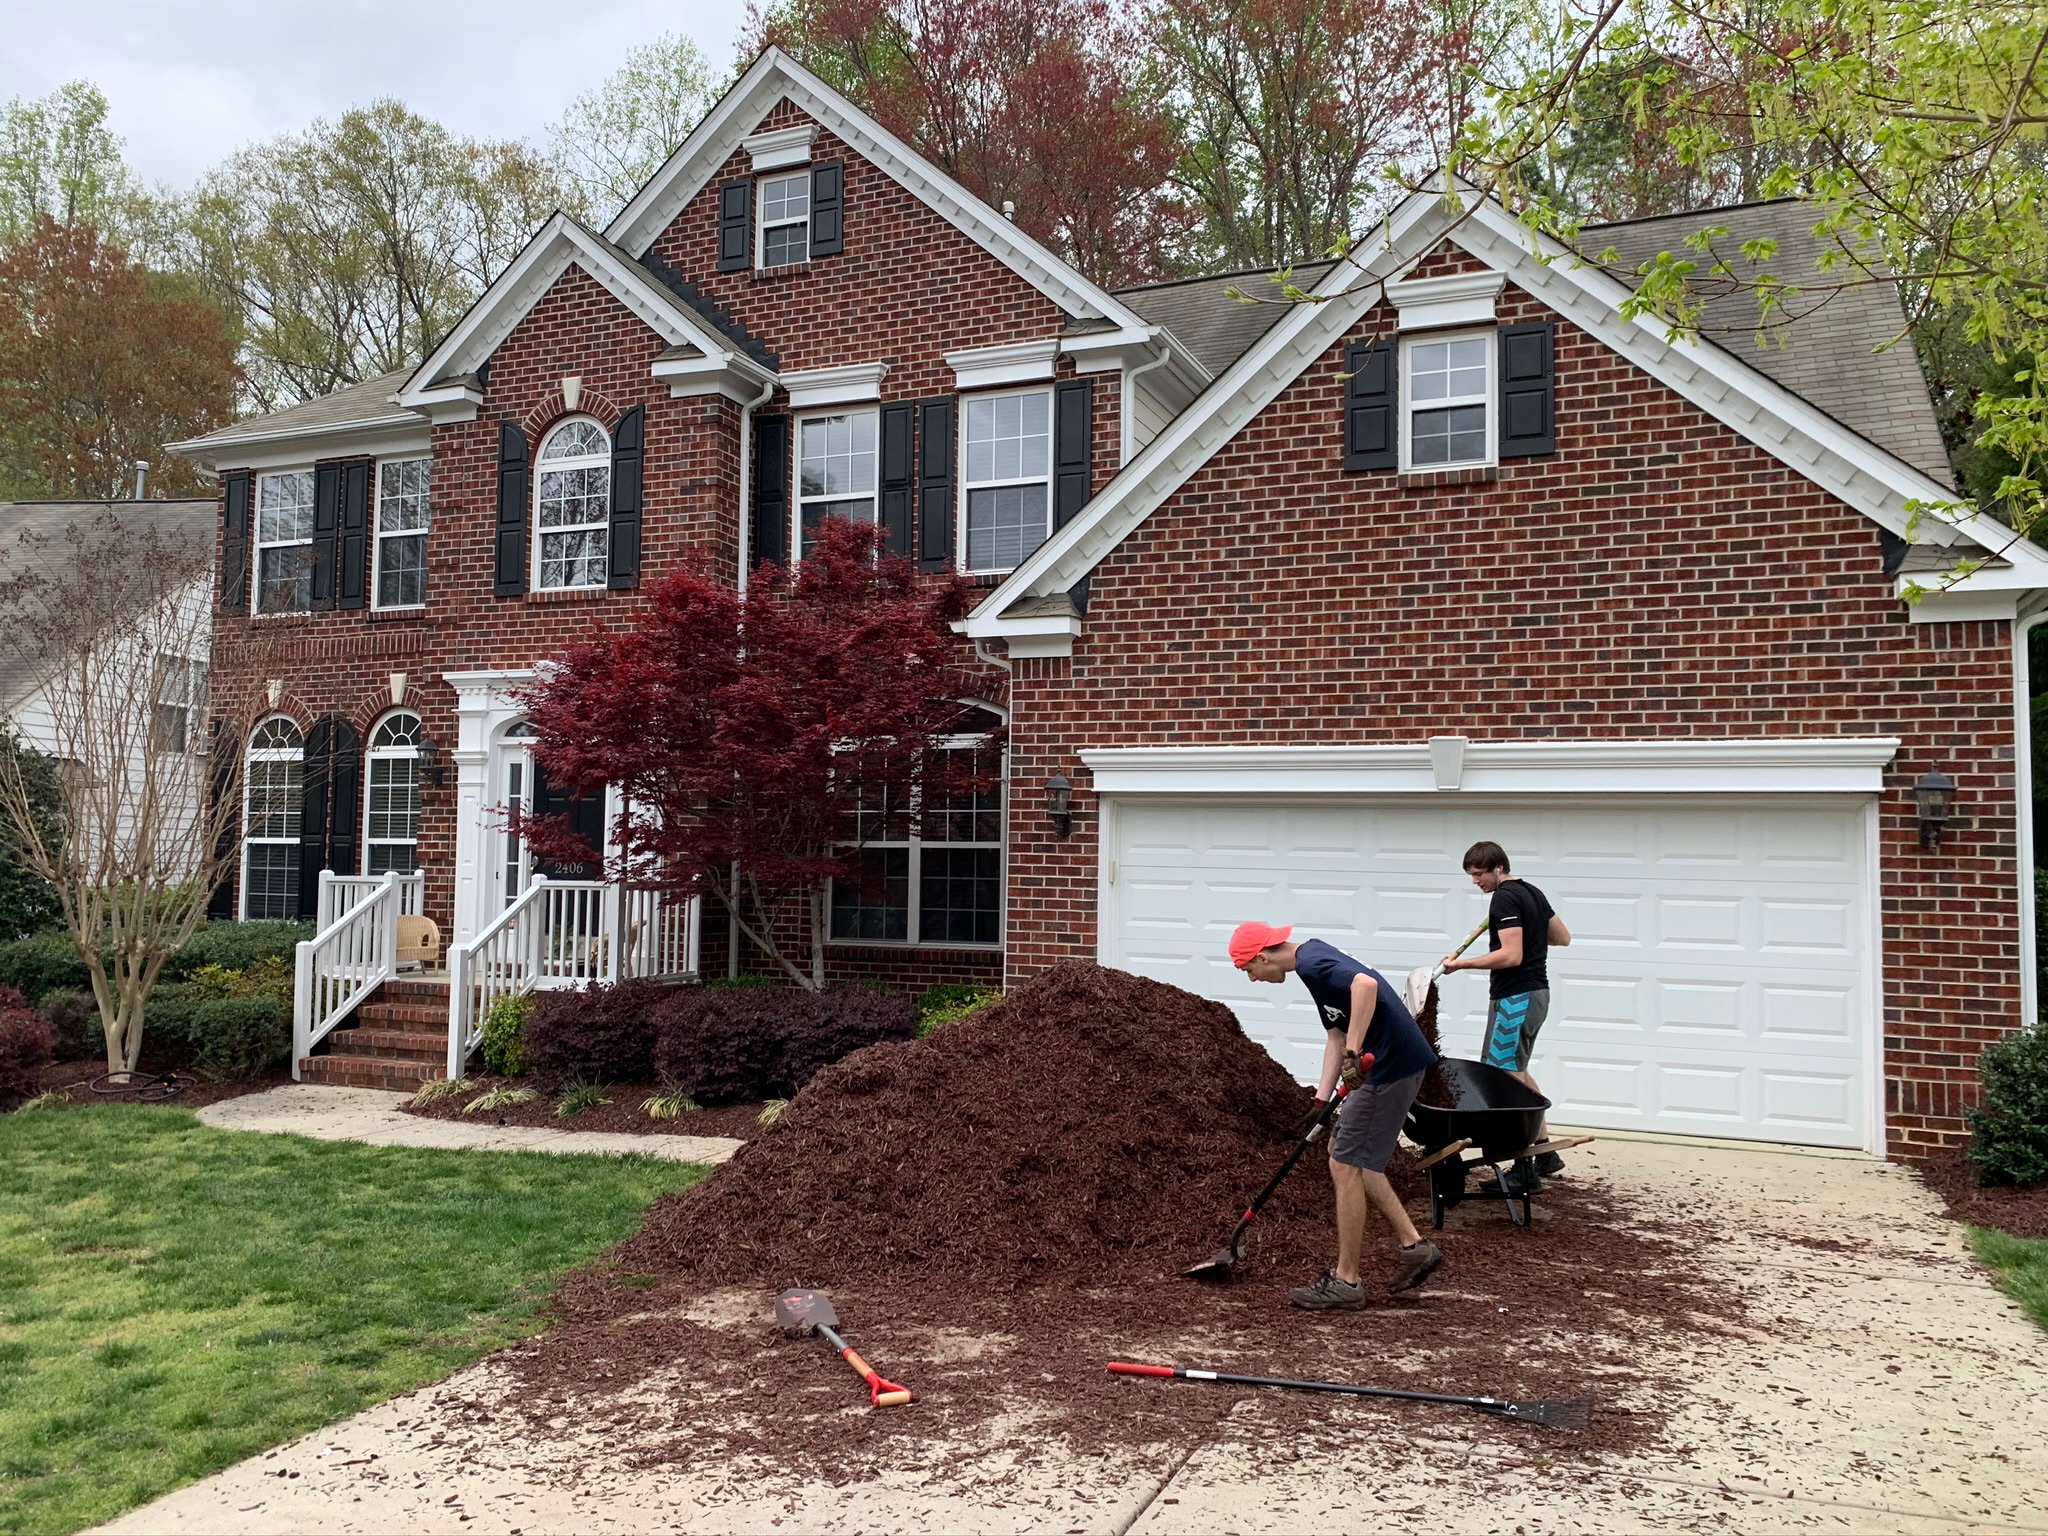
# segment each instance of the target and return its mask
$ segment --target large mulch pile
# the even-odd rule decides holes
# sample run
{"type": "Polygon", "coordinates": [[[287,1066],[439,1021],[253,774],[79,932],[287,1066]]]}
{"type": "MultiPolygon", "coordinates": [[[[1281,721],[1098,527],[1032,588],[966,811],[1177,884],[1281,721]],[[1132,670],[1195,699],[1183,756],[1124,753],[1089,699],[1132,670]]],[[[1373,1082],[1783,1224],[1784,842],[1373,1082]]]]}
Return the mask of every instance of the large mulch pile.
{"type": "Polygon", "coordinates": [[[603,1091],[611,1103],[589,1107],[566,1119],[557,1114],[561,1096],[542,1093],[531,1102],[475,1114],[464,1113],[464,1105],[498,1087],[534,1089],[531,1078],[510,1079],[481,1072],[469,1074],[475,1092],[444,1098],[420,1108],[403,1101],[399,1106],[404,1112],[422,1117],[471,1124],[512,1125],[576,1131],[747,1139],[760,1134],[762,1103],[727,1104],[707,1107],[664,1120],[652,1120],[643,1109],[646,1100],[665,1090],[657,1083],[606,1084],[603,1091]]]}
{"type": "Polygon", "coordinates": [[[1953,1219],[2026,1238],[2048,1238],[2048,1183],[2023,1186],[1977,1184],[1975,1168],[1958,1148],[1915,1166],[1924,1182],[1942,1197],[1953,1219]]]}
{"type": "MultiPolygon", "coordinates": [[[[1671,1390],[1650,1375],[1660,1346],[1736,1318],[1741,1299],[1699,1276],[1684,1202],[1620,1212],[1581,1176],[1557,1180],[1540,1200],[1534,1228],[1515,1228],[1493,1202],[1461,1206],[1440,1238],[1448,1262],[1423,1289],[1386,1295],[1391,1246],[1377,1217],[1368,1229],[1366,1311],[1311,1315],[1288,1305],[1284,1288],[1309,1281],[1332,1258],[1331,1192],[1318,1150],[1268,1207],[1249,1257],[1227,1284],[1186,1281],[1178,1271],[1215,1250],[1302,1123],[1310,1098],[1218,1005],[1137,977],[1078,963],[1055,969],[926,1041],[875,1046],[818,1075],[781,1119],[700,1184],[658,1204],[640,1233],[564,1284],[550,1331],[504,1356],[517,1390],[472,1401],[470,1430],[488,1440],[512,1418],[539,1432],[574,1424],[641,1464],[756,1457],[760,1466],[839,1480],[922,1466],[942,1475],[960,1446],[996,1437],[1018,1458],[1196,1444],[1229,1415],[1231,1432],[1277,1431],[1279,1455],[1363,1454],[1374,1435],[1536,1436],[1527,1448],[1558,1466],[1659,1440],[1671,1390]],[[1112,1357],[1510,1397],[1599,1397],[1593,1431],[1575,1437],[1451,1410],[1108,1376],[1112,1357]],[[790,1284],[828,1287],[854,1344],[921,1395],[910,1409],[869,1411],[863,1389],[820,1340],[784,1341],[769,1321],[773,1294],[790,1284]]],[[[1447,1477],[1470,1477],[1472,1457],[1456,1456],[1447,1477]]]]}

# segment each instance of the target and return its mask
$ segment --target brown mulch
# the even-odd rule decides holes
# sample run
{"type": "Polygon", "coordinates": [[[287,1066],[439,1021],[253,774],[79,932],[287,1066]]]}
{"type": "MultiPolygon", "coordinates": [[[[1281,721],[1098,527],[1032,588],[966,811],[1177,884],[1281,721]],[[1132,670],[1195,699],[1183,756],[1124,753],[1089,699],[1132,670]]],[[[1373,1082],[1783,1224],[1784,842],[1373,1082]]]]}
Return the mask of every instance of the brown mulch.
{"type": "MultiPolygon", "coordinates": [[[[253,1076],[228,1079],[210,1079],[195,1073],[198,1082],[168,1104],[179,1108],[194,1109],[292,1083],[290,1069],[282,1067],[253,1076]]],[[[43,1089],[61,1091],[71,1104],[99,1103],[136,1104],[132,1098],[118,1095],[100,1096],[89,1091],[88,1083],[106,1070],[103,1059],[56,1063],[45,1069],[42,1080],[43,1089]]],[[[148,1072],[165,1070],[167,1065],[144,1055],[141,1070],[148,1072]]],[[[138,1108],[155,1108],[154,1104],[140,1104],[138,1108]]]]}
{"type": "Polygon", "coordinates": [[[2048,1182],[2028,1186],[1978,1185],[1974,1167],[1959,1149],[1952,1149],[1913,1166],[1924,1182],[1945,1200],[1951,1218],[2025,1238],[2048,1238],[2048,1182]]]}
{"type": "Polygon", "coordinates": [[[1657,1340],[1722,1327],[1741,1299],[1698,1275],[1693,1210],[1625,1211],[1569,1176],[1541,1196],[1534,1228],[1516,1228],[1494,1202],[1460,1207],[1441,1239],[1447,1263],[1424,1289],[1391,1297],[1382,1290],[1392,1256],[1377,1218],[1368,1233],[1368,1309],[1312,1315],[1287,1304],[1284,1287],[1312,1280],[1333,1250],[1330,1183],[1315,1153],[1265,1210],[1251,1255],[1227,1284],[1186,1281],[1177,1272],[1216,1249],[1303,1119],[1308,1097],[1223,1007],[1144,979],[1081,964],[1056,968],[926,1041],[875,1046],[819,1074],[781,1119],[700,1184],[658,1203],[640,1233],[564,1283],[551,1331],[506,1355],[518,1390],[467,1405],[477,1427],[511,1416],[616,1434],[622,1455],[665,1464],[740,1454],[839,1481],[887,1468],[942,1470],[965,1437],[999,1432],[1022,1461],[1053,1447],[1080,1454],[1197,1443],[1221,1421],[1282,1431],[1281,1457],[1311,1454],[1330,1434],[1413,1434],[1536,1437],[1522,1448],[1560,1465],[1660,1441],[1670,1389],[1647,1375],[1657,1340]],[[1110,1358],[1496,1396],[1600,1398],[1592,1432],[1574,1437],[1455,1409],[1109,1376],[1110,1358]],[[828,1285],[854,1345],[921,1396],[912,1409],[868,1412],[864,1390],[821,1341],[783,1341],[768,1318],[775,1291],[792,1284],[828,1285]]]}
{"type": "Polygon", "coordinates": [[[473,1124],[483,1120],[496,1124],[652,1135],[679,1135],[749,1139],[763,1132],[758,1117],[764,1106],[761,1102],[707,1106],[669,1120],[652,1120],[641,1107],[648,1098],[664,1090],[656,1083],[609,1084],[603,1090],[610,1103],[592,1107],[564,1120],[556,1114],[560,1096],[543,1093],[532,1102],[476,1115],[463,1114],[463,1106],[484,1092],[500,1087],[534,1088],[530,1079],[510,1079],[487,1073],[472,1073],[470,1079],[477,1091],[441,1100],[420,1109],[404,1102],[399,1107],[406,1113],[473,1124]]]}

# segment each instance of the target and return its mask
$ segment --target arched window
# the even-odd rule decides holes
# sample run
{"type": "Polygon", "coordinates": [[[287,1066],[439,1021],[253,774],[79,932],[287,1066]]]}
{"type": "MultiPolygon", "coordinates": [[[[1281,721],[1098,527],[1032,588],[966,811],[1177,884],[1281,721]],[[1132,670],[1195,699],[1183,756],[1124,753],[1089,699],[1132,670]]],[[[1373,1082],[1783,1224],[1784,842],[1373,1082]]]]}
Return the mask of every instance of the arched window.
{"type": "Polygon", "coordinates": [[[606,586],[611,484],[611,446],[605,431],[590,418],[573,418],[555,427],[543,443],[538,460],[535,494],[538,535],[536,542],[536,586],[542,589],[606,586]]]}
{"type": "Polygon", "coordinates": [[[304,742],[299,726],[286,717],[273,717],[260,723],[251,737],[245,776],[243,914],[244,919],[289,919],[299,916],[304,742]]]}
{"type": "Polygon", "coordinates": [[[368,793],[366,797],[365,874],[378,875],[391,871],[410,875],[418,866],[416,858],[420,799],[419,791],[418,746],[422,732],[418,715],[401,711],[386,716],[373,731],[367,756],[368,793]]]}

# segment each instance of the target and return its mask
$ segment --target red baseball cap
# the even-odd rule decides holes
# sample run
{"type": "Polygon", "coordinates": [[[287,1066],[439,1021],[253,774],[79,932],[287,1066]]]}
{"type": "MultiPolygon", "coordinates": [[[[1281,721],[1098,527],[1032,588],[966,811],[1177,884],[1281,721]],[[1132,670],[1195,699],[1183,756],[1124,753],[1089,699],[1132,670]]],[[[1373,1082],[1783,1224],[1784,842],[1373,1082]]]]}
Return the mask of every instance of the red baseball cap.
{"type": "Polygon", "coordinates": [[[1241,923],[1232,933],[1228,947],[1230,958],[1235,966],[1242,969],[1260,952],[1270,947],[1288,942],[1292,931],[1292,927],[1278,927],[1255,921],[1241,923]]]}

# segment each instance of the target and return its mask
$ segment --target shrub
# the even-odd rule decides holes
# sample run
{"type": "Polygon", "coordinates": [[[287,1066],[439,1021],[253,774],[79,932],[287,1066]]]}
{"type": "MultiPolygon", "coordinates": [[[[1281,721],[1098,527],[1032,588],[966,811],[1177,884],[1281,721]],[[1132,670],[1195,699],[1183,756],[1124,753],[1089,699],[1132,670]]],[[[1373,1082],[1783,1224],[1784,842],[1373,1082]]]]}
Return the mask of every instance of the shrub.
{"type": "Polygon", "coordinates": [[[505,1077],[522,1077],[531,1069],[525,1039],[525,1027],[535,1005],[534,995],[507,995],[495,999],[486,1015],[481,1034],[481,1057],[489,1069],[505,1077]]]}
{"type": "Polygon", "coordinates": [[[1000,990],[975,984],[938,984],[919,995],[916,1002],[918,1037],[925,1037],[941,1026],[952,1023],[1001,996],[1000,990]]]}
{"type": "Polygon", "coordinates": [[[736,976],[716,978],[702,983],[706,988],[713,990],[772,989],[778,985],[776,978],[760,973],[742,973],[736,976]]]}
{"type": "Polygon", "coordinates": [[[587,989],[541,992],[524,1028],[525,1050],[531,1069],[542,1086],[553,1092],[580,1080],[637,1082],[652,1078],[656,1006],[675,989],[646,979],[632,979],[613,986],[593,985],[587,989]]]}
{"type": "Polygon", "coordinates": [[[292,1008],[290,1002],[267,992],[211,995],[189,983],[162,984],[152,992],[146,1017],[145,1040],[166,1048],[202,1072],[219,1077],[251,1076],[289,1059],[292,1042],[292,1008]]]}
{"type": "Polygon", "coordinates": [[[67,934],[47,931],[0,945],[0,984],[16,989],[32,1002],[38,1002],[50,992],[59,990],[90,991],[92,983],[88,972],[67,934]]]}
{"type": "Polygon", "coordinates": [[[39,1002],[39,1010],[52,1028],[57,1061],[84,1060],[99,1054],[104,1050],[105,1039],[97,1003],[90,991],[58,990],[45,993],[39,1002]]]}
{"type": "Polygon", "coordinates": [[[606,1096],[602,1084],[589,1082],[579,1082],[572,1085],[562,1094],[555,1111],[558,1118],[569,1119],[589,1109],[610,1105],[612,1101],[606,1096]]]}
{"type": "Polygon", "coordinates": [[[821,992],[792,991],[690,989],[675,991],[658,1014],[654,1066],[679,1091],[707,1104],[791,1096],[822,1068],[863,1047],[884,1040],[906,1040],[916,1036],[915,1012],[908,997],[856,987],[821,992]]]}
{"type": "Polygon", "coordinates": [[[10,1110],[37,1097],[42,1089],[42,1073],[54,1058],[54,1036],[49,1024],[29,1007],[18,989],[0,986],[0,1111],[10,1110]]]}
{"type": "Polygon", "coordinates": [[[215,966],[228,970],[247,972],[260,961],[270,959],[282,960],[288,987],[297,942],[314,938],[314,925],[309,922],[266,920],[260,921],[206,923],[196,930],[184,946],[165,963],[164,979],[183,980],[202,967],[215,966]]]}
{"type": "MultiPolygon", "coordinates": [[[[217,922],[204,925],[165,964],[160,980],[170,983],[192,980],[202,971],[236,972],[251,983],[240,992],[220,995],[244,995],[250,990],[280,990],[288,1000],[291,991],[296,942],[313,937],[312,924],[286,921],[217,922]]],[[[0,985],[13,986],[37,1004],[52,990],[91,992],[91,979],[67,933],[52,930],[0,945],[0,985]]]]}
{"type": "Polygon", "coordinates": [[[1981,1183],[2026,1185],[2048,1181],[2048,1024],[2037,1023],[1989,1046],[1980,1054],[1978,1070],[1983,1092],[1979,1104],[1967,1113],[1972,1136],[1968,1153],[1981,1183]]]}

